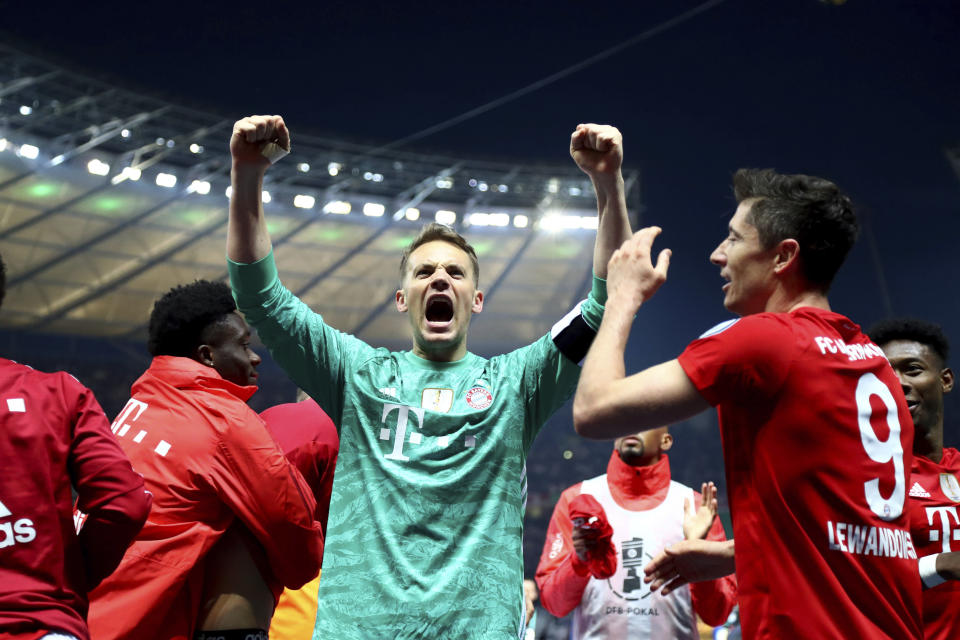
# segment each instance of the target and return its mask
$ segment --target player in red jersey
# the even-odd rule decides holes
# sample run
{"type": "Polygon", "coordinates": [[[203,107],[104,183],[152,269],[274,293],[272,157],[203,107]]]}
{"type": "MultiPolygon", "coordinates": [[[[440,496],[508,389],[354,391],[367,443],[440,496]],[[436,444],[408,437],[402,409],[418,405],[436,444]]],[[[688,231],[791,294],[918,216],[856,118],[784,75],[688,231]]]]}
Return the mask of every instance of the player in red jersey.
{"type": "Polygon", "coordinates": [[[830,310],[826,291],[857,235],[857,222],[848,198],[830,181],[807,176],[777,174],[769,170],[739,170],[733,179],[738,206],[729,224],[729,235],[710,255],[724,279],[724,306],[742,318],[719,325],[690,344],[678,358],[626,377],[623,354],[635,313],[666,279],[670,250],[662,250],[654,266],[650,251],[660,228],[642,229],[610,259],[606,314],[583,368],[574,407],[575,427],[585,437],[608,438],[683,420],[715,405],[718,409],[736,547],[736,565],[744,638],[921,638],[920,581],[905,508],[914,427],[897,378],[882,353],[849,319],[830,310]]]}
{"type": "MultiPolygon", "coordinates": [[[[148,370],[132,386],[132,397],[111,428],[154,496],[152,515],[113,575],[91,593],[90,630],[95,639],[190,639],[198,620],[204,582],[209,579],[204,561],[211,548],[235,522],[241,522],[263,552],[263,565],[249,568],[268,574],[285,586],[298,587],[312,579],[320,568],[323,539],[320,524],[314,520],[316,504],[309,487],[284,455],[259,416],[245,404],[256,390],[258,356],[250,348],[250,329],[237,311],[230,290],[224,284],[200,281],[173,289],[158,300],[151,315],[149,348],[154,357],[148,370]]],[[[262,629],[250,629],[239,637],[267,633],[262,629]]]]}
{"type": "Polygon", "coordinates": [[[960,631],[960,526],[960,453],[956,448],[944,447],[944,394],[953,390],[954,374],[948,366],[949,342],[939,326],[916,319],[894,319],[877,323],[867,333],[883,350],[900,380],[915,427],[914,457],[907,502],[910,513],[911,531],[920,559],[920,569],[925,588],[923,595],[924,637],[928,640],[946,640],[956,638],[960,631]]]}
{"type": "MultiPolygon", "coordinates": [[[[255,558],[262,552],[241,532],[232,532],[214,547],[207,562],[207,571],[212,577],[205,586],[204,609],[196,639],[222,636],[224,630],[251,628],[269,629],[269,640],[292,640],[312,636],[318,601],[319,574],[299,589],[285,589],[259,572],[255,558]]],[[[316,500],[316,519],[325,530],[339,445],[339,437],[333,422],[314,400],[298,389],[298,402],[276,405],[260,413],[269,430],[290,462],[300,471],[310,487],[316,500]]],[[[238,529],[243,526],[238,523],[233,526],[238,529]]]]}
{"type": "MultiPolygon", "coordinates": [[[[117,567],[124,551],[148,516],[151,500],[142,481],[110,432],[109,423],[91,391],[67,373],[43,373],[0,357],[0,637],[32,640],[56,633],[61,637],[90,638],[86,623],[87,592],[117,567]],[[89,514],[86,527],[78,536],[73,527],[71,486],[76,489],[79,505],[89,514]]],[[[0,258],[0,304],[5,294],[5,268],[0,258]]]]}
{"type": "Polygon", "coordinates": [[[646,559],[667,546],[684,538],[726,540],[721,522],[716,518],[716,488],[704,483],[705,500],[690,488],[671,480],[670,465],[666,452],[674,441],[665,427],[617,439],[605,474],[565,489],[554,509],[536,576],[542,604],[553,615],[562,617],[575,610],[571,638],[578,640],[616,638],[698,638],[696,614],[714,627],[725,622],[736,601],[736,580],[731,577],[696,584],[668,595],[654,594],[644,587],[641,569],[646,559]],[[616,572],[607,579],[590,575],[589,554],[599,545],[590,528],[572,526],[571,512],[578,495],[593,496],[603,509],[603,515],[612,528],[614,549],[618,560],[616,572]]]}

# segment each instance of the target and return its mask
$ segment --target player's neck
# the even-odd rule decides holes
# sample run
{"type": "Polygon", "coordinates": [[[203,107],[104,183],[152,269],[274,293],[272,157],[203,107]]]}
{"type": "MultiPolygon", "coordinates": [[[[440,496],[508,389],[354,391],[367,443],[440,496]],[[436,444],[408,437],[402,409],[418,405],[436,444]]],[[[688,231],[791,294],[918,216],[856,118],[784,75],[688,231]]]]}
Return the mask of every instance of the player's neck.
{"type": "Polygon", "coordinates": [[[799,289],[792,291],[785,287],[778,287],[767,301],[764,312],[787,313],[802,307],[811,307],[830,311],[831,309],[826,294],[820,290],[810,289],[799,289]]]}
{"type": "Polygon", "coordinates": [[[942,461],[943,455],[943,427],[942,420],[938,427],[929,430],[925,433],[915,433],[914,448],[914,454],[925,457],[938,464],[942,461]]]}
{"type": "Polygon", "coordinates": [[[413,354],[420,358],[435,362],[454,362],[460,360],[466,356],[467,350],[465,340],[454,345],[433,349],[428,348],[423,345],[419,344],[415,341],[412,346],[412,350],[413,354]]]}

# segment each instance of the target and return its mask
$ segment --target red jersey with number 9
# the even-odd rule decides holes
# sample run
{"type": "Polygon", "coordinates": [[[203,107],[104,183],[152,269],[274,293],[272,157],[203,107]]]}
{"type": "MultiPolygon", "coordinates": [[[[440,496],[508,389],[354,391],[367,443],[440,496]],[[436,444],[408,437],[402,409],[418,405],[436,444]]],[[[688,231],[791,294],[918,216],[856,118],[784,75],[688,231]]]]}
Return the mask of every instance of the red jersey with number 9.
{"type": "Polygon", "coordinates": [[[788,313],[761,313],[719,325],[690,344],[678,359],[681,366],[704,398],[717,407],[723,444],[729,501],[736,543],[736,563],[744,638],[921,638],[921,584],[905,506],[912,459],[913,425],[898,381],[881,350],[849,319],[833,312],[807,307],[788,313]]]}

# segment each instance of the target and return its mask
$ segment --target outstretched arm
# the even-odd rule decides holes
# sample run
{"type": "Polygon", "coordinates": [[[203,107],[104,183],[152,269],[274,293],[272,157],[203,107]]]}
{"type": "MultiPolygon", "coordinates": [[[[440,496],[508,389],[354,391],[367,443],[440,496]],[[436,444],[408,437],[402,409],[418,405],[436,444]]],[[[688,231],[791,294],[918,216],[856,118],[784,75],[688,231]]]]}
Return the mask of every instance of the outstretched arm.
{"type": "Polygon", "coordinates": [[[632,235],[627,214],[626,198],[621,168],[623,159],[622,134],[614,126],[591,124],[579,124],[571,136],[570,153],[576,164],[591,178],[597,199],[599,220],[593,259],[593,273],[600,278],[606,278],[608,261],[615,250],[632,235]]]}
{"type": "Polygon", "coordinates": [[[614,253],[609,262],[607,277],[608,297],[602,322],[585,360],[576,393],[573,412],[575,428],[580,435],[590,438],[609,439],[680,421],[709,408],[709,404],[699,393],[676,360],[658,364],[628,378],[625,373],[624,353],[634,317],[641,305],[653,295],[666,279],[671,254],[669,249],[661,250],[654,266],[651,255],[652,244],[661,231],[660,227],[648,227],[637,232],[614,253]]]}
{"type": "Polygon", "coordinates": [[[230,212],[227,237],[227,257],[238,263],[252,263],[268,255],[271,249],[270,239],[262,207],[262,195],[263,177],[271,163],[269,149],[279,147],[288,151],[290,147],[290,136],[281,116],[250,116],[237,121],[234,126],[230,142],[232,160],[230,212]]]}

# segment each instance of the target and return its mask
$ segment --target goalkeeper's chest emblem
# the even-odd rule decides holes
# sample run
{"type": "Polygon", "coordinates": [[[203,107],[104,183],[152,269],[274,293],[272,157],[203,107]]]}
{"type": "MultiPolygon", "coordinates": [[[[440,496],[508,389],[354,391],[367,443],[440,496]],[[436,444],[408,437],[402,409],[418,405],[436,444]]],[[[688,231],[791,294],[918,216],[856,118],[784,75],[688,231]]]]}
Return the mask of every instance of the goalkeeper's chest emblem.
{"type": "Polygon", "coordinates": [[[488,408],[492,403],[493,397],[490,391],[483,387],[477,386],[467,391],[465,399],[467,404],[472,408],[476,410],[480,410],[488,408]]]}
{"type": "Polygon", "coordinates": [[[452,407],[454,392],[452,389],[442,388],[426,388],[422,390],[421,399],[421,408],[432,411],[442,413],[448,413],[452,407]]]}

